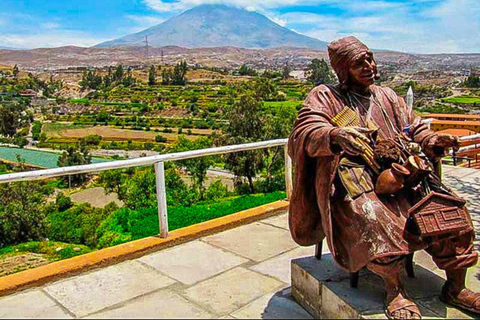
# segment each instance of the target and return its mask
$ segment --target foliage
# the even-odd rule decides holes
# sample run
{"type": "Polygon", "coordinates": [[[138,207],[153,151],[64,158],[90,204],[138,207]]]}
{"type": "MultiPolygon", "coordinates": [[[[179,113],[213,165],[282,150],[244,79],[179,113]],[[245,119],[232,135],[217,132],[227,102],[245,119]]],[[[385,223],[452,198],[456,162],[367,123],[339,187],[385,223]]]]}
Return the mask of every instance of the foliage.
{"type": "Polygon", "coordinates": [[[96,134],[94,135],[88,135],[84,137],[80,140],[80,144],[83,145],[91,145],[96,146],[100,145],[101,142],[103,138],[102,136],[96,134]]]}
{"type": "Polygon", "coordinates": [[[239,75],[244,76],[257,76],[258,74],[254,69],[247,66],[248,65],[243,64],[240,68],[238,72],[239,75]]]}
{"type": "MultiPolygon", "coordinates": [[[[262,115],[263,102],[257,98],[256,93],[250,90],[246,90],[232,106],[226,110],[226,115],[229,124],[224,129],[224,135],[220,137],[219,142],[225,145],[231,145],[248,143],[262,141],[265,135],[265,119],[262,115]]],[[[230,153],[225,156],[226,168],[234,173],[237,178],[237,182],[241,181],[241,177],[246,177],[249,183],[251,193],[255,193],[255,189],[253,183],[253,179],[257,173],[263,168],[263,150],[255,150],[251,151],[246,151],[230,153]]]]}
{"type": "Polygon", "coordinates": [[[161,135],[156,135],[155,137],[155,141],[160,143],[164,143],[167,142],[167,138],[166,138],[161,135]]]}
{"type": "MultiPolygon", "coordinates": [[[[178,164],[183,167],[187,169],[188,173],[192,178],[194,183],[194,187],[203,201],[204,196],[204,187],[203,185],[206,177],[207,171],[214,163],[213,157],[206,157],[202,157],[179,161],[178,164]]],[[[212,142],[210,138],[206,137],[202,137],[194,141],[191,141],[185,138],[185,136],[180,136],[177,143],[172,147],[171,152],[179,152],[202,149],[210,148],[212,146],[212,142]]]]}
{"type": "Polygon", "coordinates": [[[307,67],[306,73],[308,81],[316,86],[322,84],[329,84],[334,82],[334,77],[327,63],[324,59],[313,59],[307,67]]]}
{"type": "Polygon", "coordinates": [[[45,202],[45,195],[46,189],[39,183],[30,181],[28,182],[18,182],[7,184],[0,184],[0,248],[9,245],[29,241],[41,239],[45,233],[45,225],[44,223],[45,213],[43,209],[45,202]]]}
{"type": "Polygon", "coordinates": [[[151,87],[152,86],[156,84],[156,71],[154,66],[152,65],[149,70],[148,75],[148,83],[151,87]]]}
{"type": "Polygon", "coordinates": [[[32,138],[37,141],[40,140],[41,133],[42,129],[42,123],[39,121],[34,121],[32,124],[32,138]]]}
{"type": "Polygon", "coordinates": [[[22,116],[22,112],[24,111],[26,106],[20,103],[10,103],[6,104],[0,104],[0,135],[6,136],[8,137],[12,137],[16,134],[17,130],[23,126],[27,120],[26,118],[22,116]]]}
{"type": "MultiPolygon", "coordinates": [[[[85,145],[81,145],[78,147],[71,146],[65,151],[63,151],[62,155],[59,157],[57,163],[58,167],[62,167],[82,165],[89,164],[91,163],[91,157],[89,154],[88,150],[85,145]]],[[[82,183],[86,180],[86,174],[77,174],[75,175],[68,176],[64,178],[66,182],[71,183],[77,184],[82,183]]]]}
{"type": "Polygon", "coordinates": [[[94,90],[98,88],[102,83],[102,79],[101,75],[97,74],[96,70],[87,70],[89,71],[84,71],[82,76],[82,80],[79,81],[79,86],[80,86],[82,90],[88,89],[92,89],[94,90]]]}
{"type": "Polygon", "coordinates": [[[422,112],[434,113],[451,114],[467,114],[469,110],[465,110],[461,108],[453,106],[442,104],[436,104],[436,105],[415,110],[422,112]]]}
{"type": "Polygon", "coordinates": [[[169,69],[163,69],[162,74],[162,84],[167,85],[185,85],[187,81],[186,76],[188,69],[187,63],[184,61],[177,63],[173,70],[169,69]]]}
{"type": "MultiPolygon", "coordinates": [[[[116,192],[120,200],[124,200],[126,207],[135,210],[142,208],[154,207],[157,205],[155,172],[150,168],[145,169],[136,169],[133,174],[124,173],[120,170],[112,170],[100,174],[100,181],[107,192],[116,192]]],[[[171,165],[167,165],[165,172],[165,178],[167,202],[168,206],[177,206],[181,205],[188,206],[195,202],[198,196],[194,191],[193,193],[181,179],[176,168],[171,165]]]]}
{"type": "Polygon", "coordinates": [[[282,70],[282,77],[284,80],[289,78],[290,76],[290,72],[292,71],[288,63],[286,63],[282,70]]]}
{"type": "Polygon", "coordinates": [[[480,76],[478,75],[471,75],[465,80],[464,85],[465,87],[478,88],[480,87],[480,76]]]}
{"type": "Polygon", "coordinates": [[[49,214],[46,221],[47,221],[48,228],[47,235],[50,240],[65,242],[70,243],[83,244],[92,247],[96,247],[97,243],[97,237],[96,230],[105,219],[113,212],[119,208],[112,202],[102,209],[92,207],[90,204],[86,203],[74,206],[63,211],[61,206],[65,206],[65,199],[60,197],[57,201],[57,210],[49,214]]]}
{"type": "Polygon", "coordinates": [[[206,196],[204,197],[210,201],[215,201],[219,199],[227,197],[230,193],[225,185],[222,184],[221,180],[216,180],[216,181],[210,184],[206,191],[206,196]]]}
{"type": "MultiPolygon", "coordinates": [[[[99,248],[107,247],[159,234],[159,225],[157,208],[153,207],[151,208],[145,208],[137,211],[126,208],[118,210],[109,216],[101,225],[98,230],[99,248]]],[[[224,216],[285,198],[285,192],[277,192],[275,193],[244,196],[233,199],[229,199],[211,204],[204,204],[188,207],[179,207],[169,208],[169,230],[174,230],[206,221],[224,216]]]]}

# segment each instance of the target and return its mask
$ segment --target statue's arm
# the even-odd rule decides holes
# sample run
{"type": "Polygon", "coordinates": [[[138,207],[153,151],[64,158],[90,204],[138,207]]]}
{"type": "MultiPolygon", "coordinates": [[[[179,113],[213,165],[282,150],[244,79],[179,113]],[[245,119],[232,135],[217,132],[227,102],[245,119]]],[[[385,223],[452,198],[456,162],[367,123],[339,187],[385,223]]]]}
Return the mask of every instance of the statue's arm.
{"type": "Polygon", "coordinates": [[[339,147],[332,143],[336,133],[338,132],[338,128],[334,127],[329,120],[332,117],[333,107],[324,92],[317,90],[313,90],[304,102],[304,106],[299,112],[294,129],[290,138],[293,142],[303,144],[303,151],[310,157],[318,157],[333,156],[338,154],[343,150],[339,147]]]}
{"type": "Polygon", "coordinates": [[[403,99],[399,96],[399,104],[407,110],[408,124],[410,125],[409,134],[412,139],[421,146],[423,151],[431,160],[436,161],[445,155],[445,151],[449,148],[458,146],[458,138],[451,135],[442,134],[438,134],[428,129],[427,125],[422,122],[420,117],[416,115],[413,110],[406,105],[403,99]]]}

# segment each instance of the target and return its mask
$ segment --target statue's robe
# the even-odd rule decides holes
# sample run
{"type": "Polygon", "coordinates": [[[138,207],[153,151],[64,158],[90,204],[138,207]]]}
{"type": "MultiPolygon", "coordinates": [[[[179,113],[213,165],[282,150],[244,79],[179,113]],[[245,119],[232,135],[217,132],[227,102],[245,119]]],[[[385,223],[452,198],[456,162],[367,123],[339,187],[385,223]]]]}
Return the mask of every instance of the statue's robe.
{"type": "MultiPolygon", "coordinates": [[[[356,272],[373,260],[398,255],[405,255],[420,249],[428,248],[428,244],[408,241],[404,238],[407,212],[412,205],[401,192],[393,196],[378,197],[373,190],[371,178],[363,166],[342,161],[342,169],[351,170],[356,177],[363,181],[355,194],[348,193],[338,176],[339,161],[345,158],[341,149],[331,144],[331,131],[336,127],[329,121],[347,105],[353,108],[360,108],[352,97],[342,92],[336,86],[322,85],[312,90],[300,111],[288,144],[289,153],[295,166],[295,176],[293,190],[290,201],[289,214],[290,231],[294,240],[303,247],[316,244],[326,237],[329,248],[335,260],[344,268],[352,272],[356,272]]],[[[378,128],[378,138],[393,138],[407,127],[408,134],[412,140],[422,146],[434,135],[392,89],[371,85],[372,98],[369,107],[371,120],[378,128]]]]}

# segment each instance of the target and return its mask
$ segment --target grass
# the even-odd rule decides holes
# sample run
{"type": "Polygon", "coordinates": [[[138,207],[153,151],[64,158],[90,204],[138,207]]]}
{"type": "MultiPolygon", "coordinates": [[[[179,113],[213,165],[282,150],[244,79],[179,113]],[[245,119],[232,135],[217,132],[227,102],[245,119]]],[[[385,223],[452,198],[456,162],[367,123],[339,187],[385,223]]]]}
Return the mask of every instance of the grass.
{"type": "Polygon", "coordinates": [[[44,254],[46,258],[52,261],[60,260],[69,258],[87,253],[93,251],[89,247],[82,245],[72,244],[59,242],[49,241],[34,241],[5,247],[0,250],[0,259],[24,253],[33,253],[44,254]]]}
{"type": "Polygon", "coordinates": [[[264,102],[264,106],[266,107],[270,107],[275,108],[282,106],[297,107],[303,103],[302,101],[276,101],[272,102],[264,102]]]}
{"type": "Polygon", "coordinates": [[[480,97],[464,96],[461,96],[459,97],[446,98],[440,100],[443,102],[444,102],[456,104],[480,104],[480,97]]]}
{"type": "MultiPolygon", "coordinates": [[[[223,199],[211,204],[201,204],[189,207],[173,207],[168,209],[169,223],[169,227],[170,231],[207,221],[280,200],[286,197],[285,192],[276,192],[268,194],[249,195],[223,199]]],[[[123,208],[110,215],[101,225],[97,230],[99,248],[108,247],[159,234],[159,224],[157,208],[148,208],[135,211],[125,208],[123,208]]]]}

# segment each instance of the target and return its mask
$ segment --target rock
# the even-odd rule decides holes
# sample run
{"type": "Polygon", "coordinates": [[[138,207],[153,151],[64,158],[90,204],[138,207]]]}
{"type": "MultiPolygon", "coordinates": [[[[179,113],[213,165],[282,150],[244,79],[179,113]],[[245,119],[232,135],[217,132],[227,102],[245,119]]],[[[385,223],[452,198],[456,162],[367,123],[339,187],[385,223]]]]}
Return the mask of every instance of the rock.
{"type": "Polygon", "coordinates": [[[57,247],[55,250],[58,252],[64,249],[62,248],[64,247],[57,247]]]}
{"type": "Polygon", "coordinates": [[[81,251],[81,248],[77,247],[74,247],[73,250],[74,251],[76,252],[81,251]]]}

